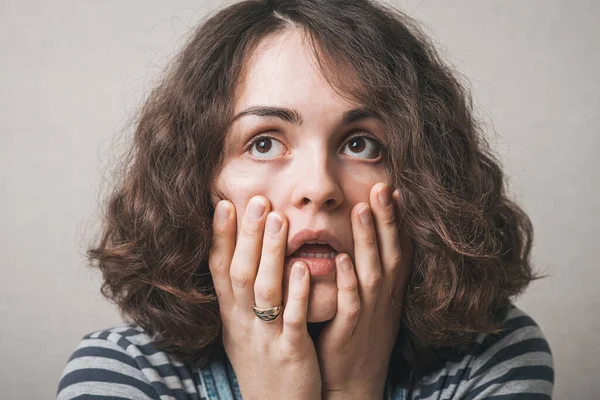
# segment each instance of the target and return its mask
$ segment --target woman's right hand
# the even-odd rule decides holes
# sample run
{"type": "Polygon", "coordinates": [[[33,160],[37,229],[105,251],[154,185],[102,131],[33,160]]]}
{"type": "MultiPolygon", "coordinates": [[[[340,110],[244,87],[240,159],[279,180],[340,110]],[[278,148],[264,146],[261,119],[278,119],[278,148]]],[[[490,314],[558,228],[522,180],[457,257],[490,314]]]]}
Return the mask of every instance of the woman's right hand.
{"type": "Polygon", "coordinates": [[[253,303],[259,308],[267,308],[283,304],[283,275],[288,227],[286,219],[275,212],[270,212],[270,203],[264,196],[256,196],[250,200],[242,221],[240,234],[236,245],[236,210],[232,203],[223,199],[217,204],[213,225],[213,242],[209,254],[209,265],[218,299],[223,327],[223,339],[225,350],[236,373],[243,399],[320,399],[322,382],[315,348],[307,330],[307,313],[310,278],[307,266],[302,263],[292,268],[283,314],[276,321],[266,322],[261,320],[253,313],[253,303]],[[229,214],[225,218],[221,211],[229,214]]]}

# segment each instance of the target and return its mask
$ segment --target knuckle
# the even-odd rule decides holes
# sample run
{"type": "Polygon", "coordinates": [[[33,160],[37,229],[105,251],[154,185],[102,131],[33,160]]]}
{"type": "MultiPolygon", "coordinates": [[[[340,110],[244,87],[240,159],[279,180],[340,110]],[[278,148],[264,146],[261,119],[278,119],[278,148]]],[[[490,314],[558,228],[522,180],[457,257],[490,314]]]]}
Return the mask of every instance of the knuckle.
{"type": "Polygon", "coordinates": [[[374,291],[378,290],[381,286],[383,282],[383,277],[382,273],[378,272],[374,272],[369,275],[364,283],[364,287],[368,290],[370,291],[374,291]]]}
{"type": "Polygon", "coordinates": [[[304,323],[302,318],[298,315],[294,315],[288,314],[289,315],[284,315],[284,322],[285,326],[289,329],[296,330],[298,330],[302,328],[304,323]]]}
{"type": "Polygon", "coordinates": [[[402,260],[402,256],[401,252],[397,251],[395,251],[389,256],[388,261],[392,265],[397,265],[401,264],[402,260]]]}
{"type": "Polygon", "coordinates": [[[382,219],[382,223],[384,227],[395,227],[396,225],[396,219],[393,211],[391,212],[386,212],[382,219]]]}
{"type": "Polygon", "coordinates": [[[364,243],[367,248],[376,248],[377,244],[377,240],[375,235],[373,234],[367,234],[364,239],[364,243]]]}
{"type": "Polygon", "coordinates": [[[220,273],[226,269],[225,257],[220,253],[215,251],[209,251],[209,269],[214,272],[220,273]]]}
{"type": "Polygon", "coordinates": [[[297,358],[298,349],[296,345],[287,341],[283,341],[283,342],[280,347],[280,351],[279,356],[281,361],[286,362],[290,362],[297,358]]]}
{"type": "Polygon", "coordinates": [[[278,301],[278,290],[271,286],[260,286],[255,288],[255,296],[259,299],[263,301],[268,304],[276,304],[273,302],[278,301]]]}
{"type": "Polygon", "coordinates": [[[296,302],[306,302],[308,298],[308,293],[306,293],[298,288],[294,289],[290,287],[289,298],[290,298],[296,302]]]}
{"type": "Polygon", "coordinates": [[[349,305],[346,311],[347,317],[351,319],[355,319],[359,317],[361,310],[361,304],[357,302],[353,303],[354,304],[349,305]]]}
{"type": "Polygon", "coordinates": [[[215,294],[217,298],[218,301],[223,299],[223,292],[215,287],[215,294]]]}
{"type": "Polygon", "coordinates": [[[358,283],[355,278],[352,280],[343,284],[341,287],[342,290],[348,292],[354,292],[358,291],[358,283]]]}
{"type": "Polygon", "coordinates": [[[232,284],[236,286],[237,287],[246,287],[248,284],[250,280],[250,276],[248,272],[244,271],[239,268],[232,268],[230,275],[232,284]]]}
{"type": "Polygon", "coordinates": [[[240,235],[245,239],[250,240],[254,240],[258,238],[258,230],[256,226],[250,226],[246,224],[245,223],[240,231],[240,235]]]}

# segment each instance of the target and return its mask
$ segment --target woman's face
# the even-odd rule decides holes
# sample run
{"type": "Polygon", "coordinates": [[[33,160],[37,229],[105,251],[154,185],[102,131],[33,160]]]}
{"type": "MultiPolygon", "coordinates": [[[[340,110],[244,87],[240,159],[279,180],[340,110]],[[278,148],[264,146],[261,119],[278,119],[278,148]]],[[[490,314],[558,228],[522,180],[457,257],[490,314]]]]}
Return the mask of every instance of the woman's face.
{"type": "MultiPolygon", "coordinates": [[[[236,208],[239,235],[242,219],[249,200],[257,194],[269,199],[272,211],[277,211],[288,219],[288,253],[290,241],[301,230],[328,230],[336,239],[341,252],[346,252],[354,261],[354,248],[350,215],[353,207],[360,202],[369,203],[370,190],[378,182],[388,182],[383,163],[380,145],[385,143],[382,125],[371,116],[347,121],[343,118],[348,111],[361,108],[361,104],[352,104],[338,97],[323,79],[299,33],[292,31],[264,38],[248,61],[242,83],[238,89],[235,101],[235,115],[255,107],[268,107],[294,110],[292,120],[276,116],[261,116],[249,114],[236,118],[229,135],[231,140],[226,162],[216,181],[216,187],[236,208]],[[366,135],[370,138],[355,138],[366,135]]],[[[333,318],[337,309],[337,292],[335,267],[322,269],[308,261],[311,278],[308,315],[309,322],[321,322],[333,318]]],[[[292,263],[289,254],[284,263],[284,294],[288,281],[288,276],[292,263]]],[[[213,192],[212,199],[214,206],[219,201],[213,192]]]]}

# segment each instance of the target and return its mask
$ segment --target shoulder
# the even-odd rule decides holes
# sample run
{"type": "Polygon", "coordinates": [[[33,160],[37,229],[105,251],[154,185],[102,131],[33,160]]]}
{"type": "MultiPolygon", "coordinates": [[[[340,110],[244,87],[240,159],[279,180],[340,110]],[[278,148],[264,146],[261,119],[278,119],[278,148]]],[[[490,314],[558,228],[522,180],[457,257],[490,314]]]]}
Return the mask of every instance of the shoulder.
{"type": "Polygon", "coordinates": [[[122,325],[116,327],[94,332],[84,336],[69,359],[62,374],[57,391],[57,399],[90,398],[109,398],[121,398],[150,399],[169,398],[192,398],[201,399],[205,398],[201,378],[196,370],[177,361],[154,345],[152,338],[136,325],[122,325]]]}
{"type": "Polygon", "coordinates": [[[535,321],[525,312],[513,305],[504,319],[502,332],[495,334],[480,335],[473,343],[461,359],[446,363],[443,369],[421,380],[417,390],[423,398],[436,392],[444,394],[444,398],[513,400],[514,399],[551,399],[554,382],[554,372],[553,359],[550,347],[542,331],[535,321]]]}

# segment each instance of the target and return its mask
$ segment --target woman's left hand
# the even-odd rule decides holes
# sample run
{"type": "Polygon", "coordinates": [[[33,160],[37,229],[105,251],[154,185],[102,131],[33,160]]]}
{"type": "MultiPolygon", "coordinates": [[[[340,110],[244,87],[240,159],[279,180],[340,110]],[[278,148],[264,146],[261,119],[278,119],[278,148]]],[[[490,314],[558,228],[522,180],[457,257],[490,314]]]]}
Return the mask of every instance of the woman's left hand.
{"type": "Polygon", "coordinates": [[[399,229],[400,213],[397,190],[392,197],[389,185],[378,183],[371,189],[370,204],[360,203],[355,206],[351,215],[354,245],[355,266],[347,254],[340,254],[336,257],[338,296],[338,306],[336,315],[323,329],[317,341],[317,351],[323,383],[323,398],[366,399],[383,399],[389,361],[400,327],[400,312],[413,249],[412,243],[404,228],[399,229]],[[379,201],[379,193],[384,201],[379,201]]]}

